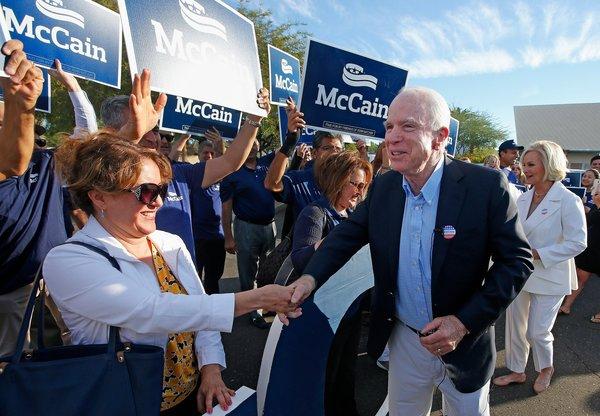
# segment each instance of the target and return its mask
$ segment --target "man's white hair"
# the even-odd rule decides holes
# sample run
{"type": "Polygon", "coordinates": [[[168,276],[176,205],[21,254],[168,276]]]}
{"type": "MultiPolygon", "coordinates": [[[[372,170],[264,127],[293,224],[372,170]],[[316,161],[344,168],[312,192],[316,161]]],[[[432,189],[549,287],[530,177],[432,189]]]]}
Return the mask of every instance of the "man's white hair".
{"type": "Polygon", "coordinates": [[[415,98],[422,110],[422,113],[428,118],[425,120],[419,120],[425,125],[429,124],[429,127],[434,131],[436,131],[443,127],[449,128],[450,124],[450,109],[444,97],[435,90],[425,87],[415,86],[417,87],[405,87],[400,90],[397,97],[406,97],[415,98]]]}

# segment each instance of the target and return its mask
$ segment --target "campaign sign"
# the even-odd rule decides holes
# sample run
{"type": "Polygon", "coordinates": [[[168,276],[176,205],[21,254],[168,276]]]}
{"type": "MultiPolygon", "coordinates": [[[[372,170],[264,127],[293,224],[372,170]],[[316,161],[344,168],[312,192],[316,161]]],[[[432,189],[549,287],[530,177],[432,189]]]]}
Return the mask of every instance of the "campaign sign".
{"type": "Polygon", "coordinates": [[[300,100],[300,108],[308,125],[317,129],[345,133],[366,138],[384,138],[385,132],[383,123],[387,118],[389,105],[400,89],[405,85],[408,74],[406,70],[310,39],[305,57],[304,78],[302,84],[300,100]]]}
{"type": "Polygon", "coordinates": [[[450,122],[449,130],[448,143],[446,147],[446,153],[449,155],[454,156],[456,151],[457,139],[458,141],[459,121],[451,117],[450,122]]]}
{"type": "Polygon", "coordinates": [[[583,199],[585,197],[586,189],[585,187],[567,186],[566,188],[575,194],[579,197],[583,199]]]}
{"type": "Polygon", "coordinates": [[[298,59],[291,55],[269,44],[268,47],[270,84],[271,102],[273,105],[286,106],[286,100],[290,97],[298,104],[300,79],[300,63],[298,59]]]}
{"type": "Polygon", "coordinates": [[[45,68],[51,68],[55,59],[59,59],[64,70],[76,76],[120,89],[121,47],[121,22],[118,14],[90,0],[2,0],[2,9],[10,36],[23,42],[28,59],[45,68]]]}
{"type": "MultiPolygon", "coordinates": [[[[42,91],[36,102],[35,110],[46,113],[51,113],[51,79],[49,74],[47,70],[41,69],[44,78],[44,82],[42,91]]],[[[4,96],[2,88],[0,86],[0,101],[4,101],[4,96]]]]}
{"type": "MultiPolygon", "coordinates": [[[[282,144],[285,139],[287,132],[287,114],[284,107],[279,107],[278,110],[279,120],[279,124],[280,140],[282,144]]],[[[305,143],[312,146],[314,135],[317,130],[312,128],[306,128],[302,129],[301,134],[298,141],[298,144],[305,143]]]]}
{"type": "Polygon", "coordinates": [[[160,129],[173,132],[195,134],[203,134],[212,127],[216,128],[223,138],[235,138],[240,126],[242,113],[239,111],[212,104],[181,97],[169,95],[167,101],[160,123],[160,129]]]}
{"type": "Polygon", "coordinates": [[[235,10],[218,0],[187,0],[155,1],[150,3],[146,0],[118,0],[123,21],[126,46],[132,74],[139,73],[146,67],[152,71],[151,86],[153,90],[215,104],[261,116],[267,113],[256,104],[257,91],[262,87],[260,67],[253,23],[235,10]]]}
{"type": "MultiPolygon", "coordinates": [[[[0,13],[0,41],[2,45],[8,40],[10,39],[10,37],[5,20],[4,19],[2,13],[0,13]]],[[[6,76],[5,72],[3,70],[3,65],[1,65],[0,68],[0,76],[6,76]]]]}
{"type": "Polygon", "coordinates": [[[567,187],[581,187],[582,172],[578,171],[572,171],[566,173],[566,177],[562,180],[563,185],[567,187]]]}

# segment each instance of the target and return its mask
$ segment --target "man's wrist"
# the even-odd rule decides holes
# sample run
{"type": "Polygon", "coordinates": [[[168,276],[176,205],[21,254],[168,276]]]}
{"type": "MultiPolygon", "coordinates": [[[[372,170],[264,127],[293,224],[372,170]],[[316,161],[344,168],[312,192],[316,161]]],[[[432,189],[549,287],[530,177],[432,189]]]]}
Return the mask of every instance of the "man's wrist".
{"type": "Polygon", "coordinates": [[[246,123],[253,127],[259,128],[261,125],[261,123],[262,119],[254,120],[252,118],[248,117],[245,121],[246,123]]]}

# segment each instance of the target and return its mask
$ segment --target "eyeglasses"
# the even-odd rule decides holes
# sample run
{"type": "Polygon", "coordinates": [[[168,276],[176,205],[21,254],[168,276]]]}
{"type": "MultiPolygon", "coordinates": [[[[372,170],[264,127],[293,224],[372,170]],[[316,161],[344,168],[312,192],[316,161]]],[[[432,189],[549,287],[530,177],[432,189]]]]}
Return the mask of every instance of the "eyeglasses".
{"type": "Polygon", "coordinates": [[[362,182],[360,183],[355,182],[353,181],[349,181],[349,183],[353,186],[359,191],[364,191],[366,184],[362,182]]]}
{"type": "Polygon", "coordinates": [[[343,148],[329,145],[324,145],[326,146],[321,146],[317,148],[324,150],[322,151],[332,151],[335,153],[337,153],[342,152],[343,148]]]}
{"type": "Polygon", "coordinates": [[[167,193],[168,184],[163,184],[159,185],[151,183],[144,183],[132,188],[125,191],[133,193],[138,201],[146,205],[150,205],[151,203],[155,202],[159,195],[163,201],[167,193]]]}

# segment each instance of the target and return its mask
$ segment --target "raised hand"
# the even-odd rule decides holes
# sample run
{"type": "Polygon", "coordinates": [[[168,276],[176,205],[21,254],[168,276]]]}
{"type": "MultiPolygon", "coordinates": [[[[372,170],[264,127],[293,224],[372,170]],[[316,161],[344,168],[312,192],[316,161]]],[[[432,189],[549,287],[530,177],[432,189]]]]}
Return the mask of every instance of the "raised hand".
{"type": "Polygon", "coordinates": [[[211,129],[207,129],[204,134],[205,138],[213,142],[216,146],[220,144],[223,140],[222,137],[217,129],[213,126],[212,125],[211,129]]]}
{"type": "Polygon", "coordinates": [[[1,47],[1,52],[8,57],[4,67],[5,72],[10,78],[0,77],[0,84],[4,91],[5,102],[7,106],[14,105],[18,111],[30,112],[34,111],[36,102],[42,91],[44,79],[41,70],[34,65],[31,61],[27,60],[26,55],[23,51],[23,43],[17,40],[9,40],[1,47]]]}
{"type": "MultiPolygon", "coordinates": [[[[268,89],[263,87],[258,91],[257,95],[257,99],[256,101],[259,107],[265,110],[268,116],[271,109],[270,100],[270,93],[268,89]]],[[[264,117],[260,116],[248,114],[247,118],[255,122],[260,122],[264,117]]]]}
{"type": "Polygon", "coordinates": [[[78,82],[74,76],[66,72],[62,68],[62,64],[58,59],[55,59],[54,62],[55,69],[48,69],[49,74],[64,86],[67,90],[71,92],[80,91],[81,89],[78,82]]]}
{"type": "Polygon", "coordinates": [[[288,98],[286,102],[287,105],[286,110],[288,121],[287,128],[289,133],[295,133],[299,129],[303,129],[305,126],[305,122],[303,118],[304,114],[299,112],[292,98],[288,98]]]}
{"type": "Polygon", "coordinates": [[[119,130],[118,135],[123,138],[135,141],[139,141],[145,133],[151,130],[157,125],[161,112],[166,105],[167,97],[164,93],[160,94],[155,103],[152,103],[150,85],[150,70],[144,69],[141,75],[137,74],[134,77],[129,103],[129,118],[127,123],[119,130]]]}

